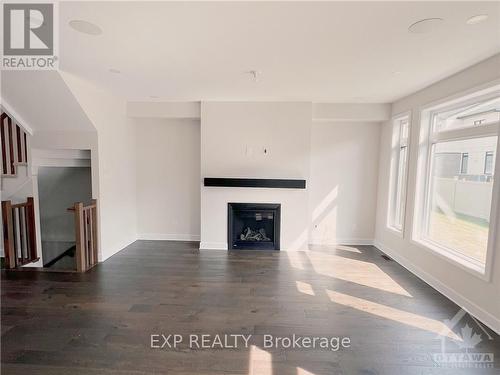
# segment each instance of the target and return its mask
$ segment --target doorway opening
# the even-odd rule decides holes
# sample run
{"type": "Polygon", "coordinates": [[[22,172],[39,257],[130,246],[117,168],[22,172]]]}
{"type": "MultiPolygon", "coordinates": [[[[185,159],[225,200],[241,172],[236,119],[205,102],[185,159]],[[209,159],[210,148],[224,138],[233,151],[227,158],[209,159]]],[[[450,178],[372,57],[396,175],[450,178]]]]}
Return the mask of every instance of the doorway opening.
{"type": "Polygon", "coordinates": [[[75,202],[91,203],[92,197],[91,167],[54,167],[38,167],[38,187],[40,222],[40,229],[43,265],[46,268],[53,270],[72,271],[77,269],[75,253],[76,249],[76,238],[74,212],[67,209],[74,206],[75,202]]]}

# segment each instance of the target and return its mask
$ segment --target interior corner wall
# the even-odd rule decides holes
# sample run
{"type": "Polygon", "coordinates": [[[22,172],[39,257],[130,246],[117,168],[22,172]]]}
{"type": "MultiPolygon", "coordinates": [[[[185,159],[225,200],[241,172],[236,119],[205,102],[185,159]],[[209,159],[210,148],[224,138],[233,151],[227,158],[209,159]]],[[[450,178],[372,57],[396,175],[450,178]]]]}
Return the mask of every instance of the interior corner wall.
{"type": "Polygon", "coordinates": [[[136,157],[135,130],[134,120],[127,117],[125,101],[91,82],[63,71],[61,75],[84,111],[95,127],[98,135],[98,158],[99,180],[98,210],[100,226],[100,261],[104,260],[122,249],[137,239],[136,173],[136,157]]]}
{"type": "Polygon", "coordinates": [[[144,119],[136,119],[137,179],[137,222],[139,239],[156,240],[175,240],[198,241],[200,237],[200,121],[196,119],[144,119]]]}
{"type": "Polygon", "coordinates": [[[384,123],[381,131],[379,182],[376,227],[376,246],[426,282],[477,317],[500,334],[500,219],[496,228],[492,228],[496,233],[491,280],[487,281],[466,271],[453,263],[444,259],[426,248],[417,244],[411,240],[413,223],[413,212],[415,197],[418,150],[420,131],[420,111],[422,107],[438,100],[457,95],[500,79],[500,54],[495,56],[435,84],[427,88],[394,103],[392,113],[394,115],[412,110],[410,137],[410,146],[406,213],[404,237],[399,236],[387,228],[388,191],[389,185],[392,128],[390,122],[384,123]]]}
{"type": "Polygon", "coordinates": [[[311,136],[311,163],[309,195],[310,243],[321,245],[350,244],[372,244],[375,236],[375,222],[377,199],[379,144],[381,124],[377,122],[313,122],[311,136]]]}

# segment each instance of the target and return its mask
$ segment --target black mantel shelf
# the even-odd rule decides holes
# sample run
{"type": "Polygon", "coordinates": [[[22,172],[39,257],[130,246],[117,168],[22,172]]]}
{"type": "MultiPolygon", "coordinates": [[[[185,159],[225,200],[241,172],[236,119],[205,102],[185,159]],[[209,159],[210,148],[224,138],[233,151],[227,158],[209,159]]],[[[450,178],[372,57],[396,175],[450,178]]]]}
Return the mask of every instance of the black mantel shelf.
{"type": "Polygon", "coordinates": [[[275,188],[298,189],[306,189],[306,180],[292,179],[265,179],[243,178],[214,178],[204,177],[204,186],[209,187],[237,187],[260,188],[275,188]]]}

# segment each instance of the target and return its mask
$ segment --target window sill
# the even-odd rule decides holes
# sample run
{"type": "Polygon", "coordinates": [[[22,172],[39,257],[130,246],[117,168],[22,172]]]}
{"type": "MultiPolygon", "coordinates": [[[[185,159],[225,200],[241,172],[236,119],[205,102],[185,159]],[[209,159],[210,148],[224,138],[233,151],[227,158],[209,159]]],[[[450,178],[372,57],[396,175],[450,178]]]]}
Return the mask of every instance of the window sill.
{"type": "Polygon", "coordinates": [[[430,241],[423,239],[412,239],[411,242],[423,249],[427,250],[448,262],[487,282],[490,282],[490,277],[486,269],[486,265],[474,261],[470,261],[459,255],[455,252],[447,249],[436,244],[430,241]]]}
{"type": "Polygon", "coordinates": [[[403,230],[401,229],[399,229],[393,226],[388,225],[387,227],[386,225],[386,229],[391,232],[391,233],[396,235],[401,238],[403,238],[403,230]]]}

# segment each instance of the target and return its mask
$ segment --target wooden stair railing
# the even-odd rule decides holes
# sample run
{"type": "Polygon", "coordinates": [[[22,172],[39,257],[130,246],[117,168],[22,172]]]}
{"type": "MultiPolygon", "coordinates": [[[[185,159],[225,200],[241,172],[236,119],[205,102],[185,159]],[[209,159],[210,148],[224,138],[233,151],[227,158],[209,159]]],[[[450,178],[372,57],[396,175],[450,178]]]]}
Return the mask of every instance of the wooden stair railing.
{"type": "Polygon", "coordinates": [[[0,135],[2,162],[0,168],[1,176],[15,176],[17,173],[16,165],[26,165],[28,161],[28,139],[27,134],[21,126],[14,123],[11,117],[7,113],[3,112],[0,115],[0,135]]]}
{"type": "Polygon", "coordinates": [[[92,200],[91,204],[85,207],[82,202],[75,203],[74,206],[68,209],[70,211],[74,211],[75,219],[76,252],[75,250],[76,267],[78,272],[85,272],[97,264],[98,260],[98,251],[97,232],[98,228],[97,223],[97,209],[96,200],[92,200]]]}
{"type": "Polygon", "coordinates": [[[32,197],[28,197],[26,202],[12,205],[11,201],[2,201],[2,213],[5,262],[5,268],[15,268],[38,260],[37,254],[36,233],[35,225],[34,202],[32,197]]]}

